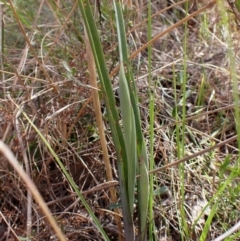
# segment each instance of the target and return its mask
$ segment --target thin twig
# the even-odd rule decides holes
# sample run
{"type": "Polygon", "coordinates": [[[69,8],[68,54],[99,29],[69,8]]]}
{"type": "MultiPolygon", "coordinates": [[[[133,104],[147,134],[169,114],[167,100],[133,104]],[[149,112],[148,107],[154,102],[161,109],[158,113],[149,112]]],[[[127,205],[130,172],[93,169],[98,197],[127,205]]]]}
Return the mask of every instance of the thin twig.
{"type": "MultiPolygon", "coordinates": [[[[109,181],[109,182],[102,183],[88,190],[81,192],[82,195],[86,195],[100,190],[109,189],[109,188],[117,186],[119,184],[118,181],[114,180],[113,181],[109,181]]],[[[50,205],[57,203],[74,198],[78,196],[76,193],[72,193],[74,194],[57,199],[56,199],[52,201],[50,201],[45,204],[50,205]]]]}
{"type": "Polygon", "coordinates": [[[236,1],[234,0],[227,0],[232,10],[232,11],[234,14],[236,18],[236,23],[239,28],[240,26],[239,27],[240,22],[240,14],[236,6],[236,1]]]}
{"type": "Polygon", "coordinates": [[[239,229],[240,227],[240,221],[237,223],[227,231],[215,239],[211,241],[220,241],[228,237],[233,233],[239,229]]]}
{"type": "MultiPolygon", "coordinates": [[[[18,110],[15,118],[15,127],[19,143],[21,149],[22,155],[24,161],[26,172],[26,173],[30,179],[31,178],[30,171],[29,163],[25,146],[23,142],[22,136],[20,131],[19,122],[18,118],[22,111],[18,110]]],[[[32,197],[31,192],[28,188],[27,190],[27,229],[26,231],[27,237],[30,237],[31,233],[32,223],[32,197]]]]}
{"type": "Polygon", "coordinates": [[[174,166],[176,166],[182,163],[199,156],[211,151],[227,144],[228,144],[233,141],[237,140],[237,135],[236,135],[232,137],[215,145],[198,152],[191,155],[185,157],[181,159],[166,165],[155,169],[149,172],[149,174],[150,174],[164,170],[174,166]]]}

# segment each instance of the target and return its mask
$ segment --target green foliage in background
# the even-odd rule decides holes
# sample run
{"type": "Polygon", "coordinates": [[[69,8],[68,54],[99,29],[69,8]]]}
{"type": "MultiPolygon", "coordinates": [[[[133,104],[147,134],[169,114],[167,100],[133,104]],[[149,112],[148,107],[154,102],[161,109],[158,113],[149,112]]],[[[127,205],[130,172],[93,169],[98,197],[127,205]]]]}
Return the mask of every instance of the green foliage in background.
{"type": "Polygon", "coordinates": [[[240,10],[240,0],[235,0],[235,4],[237,9],[238,9],[239,12],[240,10]]]}

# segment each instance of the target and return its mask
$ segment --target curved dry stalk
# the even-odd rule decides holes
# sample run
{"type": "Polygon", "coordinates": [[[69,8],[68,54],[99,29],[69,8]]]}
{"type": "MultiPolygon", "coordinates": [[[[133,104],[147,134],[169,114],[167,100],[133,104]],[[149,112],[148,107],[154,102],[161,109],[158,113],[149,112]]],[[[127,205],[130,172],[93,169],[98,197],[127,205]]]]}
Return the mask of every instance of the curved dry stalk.
{"type": "MultiPolygon", "coordinates": [[[[18,116],[22,113],[19,111],[18,111],[15,118],[15,127],[17,134],[17,135],[22,153],[23,158],[26,170],[26,173],[30,179],[30,172],[29,161],[28,161],[26,149],[24,145],[22,137],[20,131],[18,116]]],[[[29,238],[31,234],[32,220],[32,195],[30,190],[28,188],[27,193],[27,222],[26,233],[29,238]]]]}
{"type": "MultiPolygon", "coordinates": [[[[212,7],[216,4],[217,0],[213,0],[198,10],[194,12],[188,16],[182,19],[165,30],[157,35],[130,55],[129,59],[133,59],[141,52],[146,49],[149,45],[153,43],[157,40],[162,37],[166,34],[170,32],[174,29],[180,26],[187,21],[198,15],[208,9],[212,7]]],[[[115,76],[119,70],[120,69],[120,65],[119,65],[111,72],[110,76],[115,76]]]]}
{"type": "Polygon", "coordinates": [[[37,188],[33,182],[26,173],[15,157],[12,152],[9,148],[4,142],[0,140],[0,151],[7,159],[14,169],[19,175],[25,184],[28,189],[32,194],[42,211],[55,233],[58,237],[60,241],[66,241],[66,239],[60,228],[58,226],[49,209],[43,199],[37,188]]]}
{"type": "Polygon", "coordinates": [[[221,241],[228,237],[235,232],[240,228],[240,221],[238,222],[228,230],[224,233],[215,239],[211,241],[221,241]]]}

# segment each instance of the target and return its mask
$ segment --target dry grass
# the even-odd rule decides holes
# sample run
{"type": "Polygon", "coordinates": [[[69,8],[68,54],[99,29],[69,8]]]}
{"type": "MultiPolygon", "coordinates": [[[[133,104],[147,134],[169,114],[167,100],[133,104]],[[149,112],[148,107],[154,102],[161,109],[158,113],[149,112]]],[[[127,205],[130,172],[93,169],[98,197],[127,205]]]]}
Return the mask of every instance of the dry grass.
{"type": "MultiPolygon", "coordinates": [[[[0,84],[0,137],[13,151],[19,162],[23,164],[69,240],[102,240],[92,221],[75,195],[52,156],[27,120],[19,112],[17,105],[27,114],[51,145],[83,193],[111,239],[116,241],[118,236],[112,213],[109,209],[110,201],[108,183],[100,190],[92,189],[106,181],[101,149],[91,99],[91,88],[88,82],[85,45],[81,42],[83,31],[77,6],[69,16],[71,6],[61,6],[56,12],[51,4],[44,3],[33,16],[25,13],[29,6],[23,6],[17,14],[23,17],[24,32],[20,31],[17,23],[11,10],[4,9],[4,44],[3,65],[1,70],[2,80],[0,84]],[[27,46],[24,35],[31,41],[31,49],[27,46]]],[[[176,123],[173,113],[177,108],[180,118],[182,107],[182,81],[184,65],[184,37],[187,32],[186,64],[187,82],[187,113],[185,133],[185,155],[190,155],[236,135],[231,83],[229,75],[229,64],[228,53],[217,5],[190,21],[185,30],[183,25],[155,43],[152,64],[153,84],[152,89],[155,100],[155,138],[154,155],[156,169],[178,159],[176,129],[181,123],[176,123]]],[[[219,167],[227,156],[231,154],[231,164],[234,165],[238,152],[237,143],[230,143],[203,155],[199,156],[185,163],[184,175],[185,196],[183,201],[180,191],[182,183],[179,169],[176,167],[156,173],[154,182],[156,192],[154,212],[158,240],[181,240],[180,230],[181,216],[179,207],[182,202],[187,215],[189,234],[184,240],[197,240],[209,213],[208,208],[194,229],[193,224],[199,213],[216,191],[220,182],[229,175],[227,171],[221,177],[219,167]]],[[[13,236],[25,237],[27,228],[27,192],[25,186],[2,155],[0,159],[1,220],[0,235],[8,240],[18,240],[13,236]]],[[[237,198],[239,194],[234,195],[226,192],[225,199],[220,200],[217,214],[212,224],[207,240],[211,240],[239,220],[237,198]]],[[[148,108],[147,53],[143,52],[131,62],[136,66],[135,73],[139,94],[143,124],[147,141],[149,120],[148,108]]],[[[99,26],[110,73],[117,66],[116,49],[116,37],[113,33],[110,18],[99,26]]],[[[55,240],[54,235],[44,220],[37,204],[33,200],[32,207],[31,240],[55,240]]],[[[184,9],[172,9],[154,18],[154,29],[158,32],[177,21],[184,13],[184,9]]],[[[115,153],[108,127],[106,123],[106,134],[114,177],[117,181],[118,176],[115,166],[115,153]]],[[[144,28],[128,36],[132,52],[140,46],[139,40],[144,41],[144,28]]],[[[238,65],[239,32],[233,30],[232,38],[238,65]]],[[[117,80],[113,79],[114,87],[117,87],[117,80]]],[[[101,110],[105,116],[104,103],[101,110]]],[[[96,7],[96,20],[98,15],[96,7]]],[[[231,27],[235,28],[234,22],[231,27]]]]}

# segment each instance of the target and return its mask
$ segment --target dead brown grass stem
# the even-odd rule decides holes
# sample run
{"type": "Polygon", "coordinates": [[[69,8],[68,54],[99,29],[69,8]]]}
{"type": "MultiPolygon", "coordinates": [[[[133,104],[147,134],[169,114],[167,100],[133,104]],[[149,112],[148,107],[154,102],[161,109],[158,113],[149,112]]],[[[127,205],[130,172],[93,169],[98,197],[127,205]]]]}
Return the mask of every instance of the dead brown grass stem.
{"type": "MultiPolygon", "coordinates": [[[[57,43],[63,32],[69,22],[69,20],[75,9],[78,4],[78,0],[77,2],[76,0],[70,12],[66,18],[64,22],[59,31],[59,32],[55,38],[52,45],[51,46],[44,59],[44,61],[46,61],[50,55],[50,54],[52,51],[56,43],[57,43]]],[[[55,12],[52,8],[50,3],[47,1],[46,1],[49,7],[53,13],[54,15],[55,13],[55,12]]],[[[56,19],[58,19],[57,16],[56,19]]]]}
{"type": "MultiPolygon", "coordinates": [[[[176,6],[181,5],[181,4],[186,2],[190,0],[183,0],[176,3],[170,5],[172,6],[169,6],[155,13],[150,17],[153,18],[156,16],[157,16],[162,13],[175,7],[176,6]]],[[[138,28],[140,26],[145,23],[147,23],[148,19],[146,19],[141,22],[135,25],[127,34],[128,35],[138,28]]]]}
{"type": "MultiPolygon", "coordinates": [[[[19,237],[16,233],[12,227],[9,223],[8,221],[3,214],[1,210],[0,213],[1,218],[5,223],[8,227],[8,228],[14,236],[17,241],[21,241],[19,237]]],[[[0,239],[0,241],[1,240],[3,239],[0,239]]],[[[0,237],[2,238],[4,237],[0,237]]]]}
{"type": "Polygon", "coordinates": [[[239,11],[236,6],[237,2],[236,4],[237,0],[235,1],[236,0],[233,1],[231,0],[227,0],[227,1],[231,8],[236,18],[236,22],[239,28],[240,19],[240,15],[239,11]]]}
{"type": "Polygon", "coordinates": [[[237,135],[234,135],[234,136],[223,141],[222,141],[219,143],[208,148],[204,149],[201,151],[195,153],[191,155],[185,157],[179,160],[175,161],[171,163],[155,169],[149,172],[149,174],[155,173],[169,168],[175,166],[176,166],[191,159],[195,158],[206,153],[223,146],[232,142],[236,140],[237,140],[237,135]]]}
{"type": "MultiPolygon", "coordinates": [[[[49,0],[45,0],[42,2],[45,2],[48,6],[52,13],[58,24],[61,25],[61,22],[58,17],[56,13],[59,12],[57,11],[61,9],[60,8],[59,1],[50,1],[49,3],[49,0]],[[55,4],[55,8],[54,6],[55,4]]],[[[76,0],[75,2],[77,2],[76,0]]]]}
{"type": "MultiPolygon", "coordinates": [[[[14,117],[15,123],[15,127],[17,134],[17,136],[21,150],[22,156],[24,161],[26,172],[26,173],[30,179],[31,178],[30,171],[30,166],[27,155],[27,151],[23,141],[22,136],[20,130],[20,126],[18,118],[22,111],[18,110],[15,119],[14,117]]],[[[30,237],[32,230],[32,197],[31,192],[28,188],[27,193],[27,208],[26,206],[27,214],[27,222],[26,233],[28,237],[30,237]]]]}
{"type": "Polygon", "coordinates": [[[28,37],[27,36],[26,32],[20,20],[13,4],[11,0],[8,0],[9,3],[12,10],[14,16],[19,26],[24,38],[36,61],[39,65],[41,70],[42,70],[48,81],[51,85],[56,93],[58,93],[58,87],[56,86],[46,70],[45,69],[43,64],[37,56],[28,37]]]}
{"type": "MultiPolygon", "coordinates": [[[[137,50],[133,53],[130,55],[129,59],[133,59],[141,52],[146,49],[149,45],[153,43],[166,34],[170,32],[174,29],[180,26],[184,23],[196,16],[208,9],[212,7],[216,4],[217,0],[213,0],[198,10],[174,24],[172,25],[164,31],[160,33],[153,38],[137,50]]],[[[120,66],[118,66],[111,72],[110,76],[115,76],[119,70],[120,68],[120,66]]]]}
{"type": "Polygon", "coordinates": [[[31,191],[32,194],[42,211],[49,223],[52,228],[59,239],[61,241],[66,241],[66,238],[57,224],[48,207],[44,201],[36,186],[23,169],[9,148],[4,142],[0,140],[0,152],[5,156],[7,160],[14,169],[18,174],[25,184],[27,188],[31,191]]]}
{"type": "MultiPolygon", "coordinates": [[[[151,18],[155,18],[153,17],[157,16],[162,13],[174,7],[182,4],[183,3],[187,2],[189,0],[182,0],[182,1],[175,3],[170,6],[163,9],[152,15],[151,18]]],[[[148,21],[148,19],[146,19],[142,21],[134,26],[127,34],[127,36],[133,32],[142,25],[148,21]]],[[[116,48],[116,46],[119,44],[117,43],[113,45],[109,51],[111,51],[116,48]]],[[[111,72],[110,76],[113,76],[114,75],[114,71],[115,69],[111,72]]]]}
{"type": "Polygon", "coordinates": [[[67,133],[66,140],[69,139],[70,136],[75,125],[79,119],[84,113],[84,112],[88,105],[91,101],[92,100],[92,96],[90,96],[86,101],[78,113],[74,121],[71,125],[67,133]]]}
{"type": "MultiPolygon", "coordinates": [[[[234,135],[234,136],[218,143],[208,148],[203,149],[203,150],[187,156],[183,158],[178,160],[171,163],[158,168],[154,169],[147,173],[150,174],[155,173],[178,165],[182,163],[190,160],[206,153],[223,146],[228,144],[236,140],[237,140],[237,135],[234,135]]],[[[120,185],[118,181],[113,181],[111,182],[103,183],[89,190],[82,192],[82,194],[87,194],[100,190],[116,186],[120,185]]],[[[76,194],[72,194],[72,195],[62,198],[52,201],[47,203],[47,205],[50,205],[60,201],[66,200],[77,196],[76,194]]],[[[137,178],[141,177],[138,174],[137,178]]]]}
{"type": "MultiPolygon", "coordinates": [[[[103,157],[106,171],[107,181],[112,181],[113,179],[111,164],[109,158],[107,144],[104,128],[104,123],[102,119],[102,116],[100,102],[99,98],[98,89],[96,70],[94,58],[88,37],[88,35],[86,30],[84,27],[86,49],[88,65],[89,75],[90,84],[92,85],[92,96],[96,119],[99,132],[100,140],[103,153],[103,157]]],[[[120,241],[123,241],[122,228],[121,220],[119,216],[120,212],[118,208],[115,208],[114,211],[117,215],[114,215],[116,222],[118,230],[118,236],[120,241]]],[[[110,187],[110,192],[111,200],[113,203],[117,203],[116,191],[114,187],[110,187]]]]}
{"type": "MultiPolygon", "coordinates": [[[[13,71],[13,73],[11,72],[4,71],[2,68],[1,73],[4,74],[9,74],[14,75],[15,73],[14,79],[17,80],[20,85],[25,89],[26,89],[26,86],[24,86],[24,82],[22,78],[23,76],[22,77],[18,71],[7,57],[5,54],[1,54],[2,57],[5,61],[10,66],[13,71]]],[[[14,81],[13,86],[13,91],[16,84],[16,81],[14,81]]]]}
{"type": "MultiPolygon", "coordinates": [[[[98,185],[88,190],[81,192],[82,195],[88,195],[88,194],[96,192],[101,190],[108,189],[112,187],[114,187],[118,185],[118,181],[114,180],[113,181],[105,182],[98,185]]],[[[77,197],[77,195],[78,194],[75,193],[71,194],[71,195],[56,199],[52,201],[50,201],[45,204],[50,205],[51,205],[62,201],[71,199],[77,197]]],[[[76,199],[79,200],[81,199],[76,199]]]]}
{"type": "MultiPolygon", "coordinates": [[[[45,80],[38,78],[30,76],[28,76],[14,72],[15,73],[4,70],[0,70],[0,72],[6,74],[15,76],[13,75],[17,74],[19,74],[17,75],[21,78],[19,79],[23,78],[27,78],[31,80],[38,81],[38,82],[45,83],[45,80]]],[[[10,63],[11,65],[10,61],[7,61],[9,65],[10,63]]],[[[9,66],[12,68],[13,65],[9,66]]],[[[3,57],[6,58],[6,56],[3,57]]],[[[7,58],[6,60],[8,60],[7,58]]]]}
{"type": "MultiPolygon", "coordinates": [[[[195,120],[203,116],[205,116],[215,113],[219,113],[221,111],[229,109],[233,109],[235,105],[236,104],[229,104],[229,105],[215,109],[216,110],[209,110],[205,112],[195,115],[190,116],[185,119],[185,121],[195,120]]],[[[169,120],[173,122],[170,124],[159,126],[161,127],[154,128],[155,131],[162,129],[166,129],[164,128],[178,124],[182,124],[182,120],[178,121],[174,120],[175,119],[171,119],[169,120]]]]}

